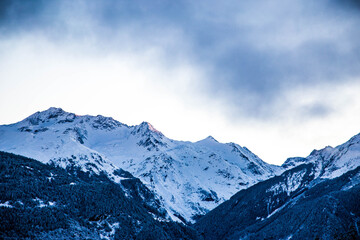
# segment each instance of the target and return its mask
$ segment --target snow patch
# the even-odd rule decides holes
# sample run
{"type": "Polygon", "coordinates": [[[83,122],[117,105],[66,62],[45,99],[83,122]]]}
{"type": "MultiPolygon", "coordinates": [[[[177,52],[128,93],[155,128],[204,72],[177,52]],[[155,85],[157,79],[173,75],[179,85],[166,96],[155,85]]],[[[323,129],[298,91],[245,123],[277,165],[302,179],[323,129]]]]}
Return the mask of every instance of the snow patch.
{"type": "Polygon", "coordinates": [[[0,203],[0,207],[14,208],[13,207],[10,203],[11,202],[7,201],[4,203],[0,203]]]}
{"type": "Polygon", "coordinates": [[[54,207],[56,204],[56,202],[51,202],[51,201],[47,203],[46,203],[42,200],[38,198],[33,199],[34,202],[38,202],[38,206],[36,206],[40,208],[47,207],[54,207]]]}
{"type": "Polygon", "coordinates": [[[360,184],[360,173],[357,174],[349,179],[349,182],[344,186],[343,186],[342,190],[345,191],[346,191],[359,184],[360,184]]]}
{"type": "Polygon", "coordinates": [[[302,170],[302,171],[294,173],[295,174],[288,174],[286,177],[286,181],[274,185],[269,189],[265,192],[272,192],[277,195],[283,192],[286,192],[289,197],[291,193],[295,191],[301,186],[304,175],[306,174],[306,170],[302,170]]]}

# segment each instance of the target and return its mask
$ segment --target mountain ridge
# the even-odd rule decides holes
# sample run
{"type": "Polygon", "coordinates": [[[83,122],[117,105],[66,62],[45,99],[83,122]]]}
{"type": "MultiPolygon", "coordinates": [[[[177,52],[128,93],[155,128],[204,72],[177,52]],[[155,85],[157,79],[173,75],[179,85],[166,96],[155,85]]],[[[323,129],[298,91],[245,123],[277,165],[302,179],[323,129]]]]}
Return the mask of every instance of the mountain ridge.
{"type": "Polygon", "coordinates": [[[327,146],[319,150],[313,150],[310,155],[304,158],[300,157],[289,158],[284,162],[282,166],[286,169],[297,166],[301,164],[308,163],[313,163],[316,167],[316,171],[318,176],[324,178],[332,178],[340,176],[344,173],[355,168],[360,165],[360,133],[350,138],[348,141],[335,147],[327,146]]]}
{"type": "Polygon", "coordinates": [[[360,192],[360,135],[357,134],[346,142],[333,148],[328,146],[319,150],[315,150],[306,158],[297,157],[288,159],[283,165],[285,171],[280,175],[267,179],[239,192],[198,220],[193,226],[207,239],[334,239],[360,239],[358,227],[360,216],[359,200],[360,192]]]}
{"type": "Polygon", "coordinates": [[[110,117],[85,115],[81,116],[67,112],[59,108],[50,108],[45,111],[37,112],[17,123],[0,126],[0,150],[14,153],[37,159],[43,162],[51,162],[64,168],[69,165],[78,165],[85,171],[92,171],[96,173],[104,171],[116,182],[120,180],[112,173],[118,168],[123,168],[139,178],[146,186],[157,194],[167,210],[171,218],[186,222],[193,222],[195,217],[206,213],[213,208],[230,197],[238,191],[277,174],[281,172],[281,167],[266,163],[246,148],[234,143],[220,143],[211,136],[197,142],[176,141],[168,138],[149,123],[145,121],[138,125],[130,126],[122,123],[110,117]]]}
{"type": "MultiPolygon", "coordinates": [[[[173,225],[172,219],[196,228],[204,239],[260,239],[264,238],[287,239],[321,238],[326,239],[359,239],[358,227],[360,216],[357,200],[360,195],[360,134],[355,135],[343,144],[312,151],[309,156],[288,158],[281,166],[269,165],[248,149],[235,143],[221,143],[211,136],[196,142],[177,141],[170,139],[147,122],[132,126],[124,124],[110,117],[85,115],[81,116],[66,112],[58,108],[51,108],[42,112],[37,112],[17,123],[0,126],[0,151],[7,151],[38,159],[47,165],[64,168],[71,173],[74,169],[90,180],[107,179],[121,188],[125,195],[141,203],[145,215],[150,213],[155,221],[164,221],[166,225],[155,223],[162,235],[171,234],[189,234],[197,239],[197,233],[180,225],[173,225]]],[[[4,201],[0,203],[1,210],[15,206],[15,202],[4,201]]],[[[36,198],[41,206],[50,207],[54,205],[53,201],[41,201],[36,198]]],[[[107,228],[106,224],[98,229],[102,234],[107,228]]],[[[129,231],[134,235],[137,228],[135,224],[129,231]]],[[[81,229],[81,234],[89,234],[86,227],[81,229]]],[[[103,220],[101,214],[89,218],[103,220]]],[[[50,175],[46,177],[51,181],[54,176],[50,175]]],[[[110,239],[117,232],[111,231],[110,239]]],[[[31,174],[31,165],[26,174],[31,174]]],[[[117,222],[111,221],[110,228],[117,222]]]]}
{"type": "Polygon", "coordinates": [[[317,179],[313,170],[317,167],[312,163],[299,165],[286,171],[280,175],[259,183],[247,189],[242,190],[197,221],[194,226],[206,240],[217,239],[332,239],[359,239],[358,227],[360,216],[359,200],[360,192],[360,166],[332,179],[317,179]]]}

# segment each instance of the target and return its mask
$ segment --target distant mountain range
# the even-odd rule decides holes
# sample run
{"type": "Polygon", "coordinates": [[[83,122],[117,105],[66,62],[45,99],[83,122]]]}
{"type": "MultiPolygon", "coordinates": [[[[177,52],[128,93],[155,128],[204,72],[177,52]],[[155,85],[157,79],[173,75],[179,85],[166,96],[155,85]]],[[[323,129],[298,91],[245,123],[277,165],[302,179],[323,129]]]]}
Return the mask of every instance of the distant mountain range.
{"type": "Polygon", "coordinates": [[[317,179],[314,173],[316,166],[311,163],[300,165],[285,172],[281,175],[259,183],[245,190],[241,190],[230,199],[201,218],[194,226],[205,239],[291,239],[295,240],[306,239],[360,239],[359,229],[360,223],[360,166],[334,179],[317,179]]]}
{"type": "Polygon", "coordinates": [[[280,175],[259,183],[245,190],[240,191],[224,203],[200,219],[195,226],[205,239],[344,239],[360,239],[360,133],[345,143],[334,148],[328,147],[321,150],[315,150],[306,158],[289,158],[282,166],[286,170],[280,175]]]}
{"type": "Polygon", "coordinates": [[[147,122],[134,126],[128,126],[109,117],[97,116],[80,116],[66,112],[59,108],[51,108],[45,111],[36,113],[17,123],[0,126],[0,150],[1,178],[0,217],[5,224],[0,228],[1,238],[13,236],[46,239],[68,239],[72,236],[95,239],[268,239],[360,239],[359,229],[360,219],[360,133],[336,148],[328,147],[321,150],[315,150],[306,158],[290,158],[281,166],[267,164],[246,148],[233,143],[220,143],[211,137],[197,142],[186,142],[169,139],[147,122]],[[22,227],[17,224],[20,218],[22,227]],[[31,226],[38,226],[34,231],[31,226]]]}
{"type": "Polygon", "coordinates": [[[51,108],[45,111],[35,113],[24,120],[14,124],[0,126],[0,150],[17,154],[39,160],[44,163],[53,163],[64,168],[68,166],[79,166],[82,170],[97,173],[105,171],[108,176],[116,182],[120,181],[113,171],[119,168],[125,169],[138,178],[150,189],[156,194],[172,219],[187,222],[193,222],[196,217],[204,214],[229,198],[238,191],[280,173],[282,168],[264,162],[249,150],[234,143],[223,144],[210,137],[195,143],[172,140],[166,137],[149,123],[144,122],[136,126],[128,126],[109,117],[97,116],[80,116],[66,112],[59,108],[51,108]]]}

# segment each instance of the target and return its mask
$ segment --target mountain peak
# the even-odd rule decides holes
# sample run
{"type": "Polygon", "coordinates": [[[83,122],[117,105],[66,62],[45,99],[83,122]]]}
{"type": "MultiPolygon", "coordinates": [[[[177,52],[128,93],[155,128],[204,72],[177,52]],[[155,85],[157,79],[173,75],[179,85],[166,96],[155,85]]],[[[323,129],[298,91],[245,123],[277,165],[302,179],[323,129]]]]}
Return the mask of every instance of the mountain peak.
{"type": "Polygon", "coordinates": [[[26,121],[33,125],[37,125],[40,123],[46,122],[52,119],[56,119],[60,117],[63,118],[75,119],[75,114],[66,112],[61,108],[51,107],[48,109],[43,111],[39,111],[31,115],[24,120],[25,121],[26,121]]]}
{"type": "Polygon", "coordinates": [[[48,109],[40,112],[34,113],[48,118],[55,118],[59,116],[65,114],[69,114],[62,109],[62,108],[51,107],[48,109]]]}
{"type": "Polygon", "coordinates": [[[210,143],[219,143],[215,138],[210,135],[210,136],[207,137],[203,139],[198,141],[197,143],[207,144],[210,143]]]}
{"type": "Polygon", "coordinates": [[[128,127],[127,125],[120,122],[119,122],[111,117],[107,117],[100,115],[95,116],[97,117],[90,116],[93,122],[92,125],[93,128],[98,129],[114,130],[115,129],[123,126],[128,127]]]}
{"type": "Polygon", "coordinates": [[[334,148],[330,146],[326,146],[325,148],[319,150],[315,149],[310,153],[310,156],[314,156],[317,155],[331,152],[334,148]]]}
{"type": "Polygon", "coordinates": [[[61,108],[54,107],[50,107],[50,108],[42,112],[55,113],[57,113],[62,112],[60,113],[65,113],[65,111],[61,108]]]}
{"type": "Polygon", "coordinates": [[[350,144],[360,143],[360,133],[358,133],[358,134],[352,137],[347,143],[350,144]]]}
{"type": "Polygon", "coordinates": [[[148,122],[145,121],[143,122],[139,125],[135,126],[135,132],[144,134],[149,133],[155,133],[161,136],[163,136],[163,134],[154,127],[148,122]]]}
{"type": "Polygon", "coordinates": [[[213,136],[209,135],[208,137],[203,140],[205,140],[218,142],[213,136]]]}

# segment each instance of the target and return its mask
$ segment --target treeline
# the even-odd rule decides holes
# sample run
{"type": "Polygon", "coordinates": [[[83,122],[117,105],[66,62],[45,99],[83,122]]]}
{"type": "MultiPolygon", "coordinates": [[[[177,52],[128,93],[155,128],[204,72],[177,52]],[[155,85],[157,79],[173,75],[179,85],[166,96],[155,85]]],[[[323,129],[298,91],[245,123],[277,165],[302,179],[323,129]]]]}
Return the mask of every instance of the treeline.
{"type": "Polygon", "coordinates": [[[87,238],[91,239],[100,238],[100,234],[107,236],[111,236],[115,239],[198,239],[196,232],[187,226],[178,223],[163,221],[156,221],[153,216],[163,218],[166,214],[156,208],[157,204],[150,191],[146,190],[136,178],[127,180],[124,187],[109,180],[105,174],[96,175],[89,172],[83,172],[77,168],[65,169],[41,163],[35,160],[12,154],[0,152],[0,202],[11,206],[0,206],[0,239],[47,239],[52,238],[56,239],[63,238],[72,239],[87,238]],[[147,200],[152,203],[143,202],[147,200]],[[118,227],[114,227],[118,222],[118,227]]]}
{"type": "Polygon", "coordinates": [[[220,205],[198,220],[194,227],[207,239],[286,239],[290,238],[295,240],[310,239],[360,239],[358,227],[360,223],[360,167],[348,172],[337,178],[331,179],[314,179],[313,164],[303,164],[285,172],[281,175],[259,183],[234,195],[230,200],[220,205]],[[291,187],[295,185],[299,187],[294,191],[285,191],[282,187],[291,187]]]}

